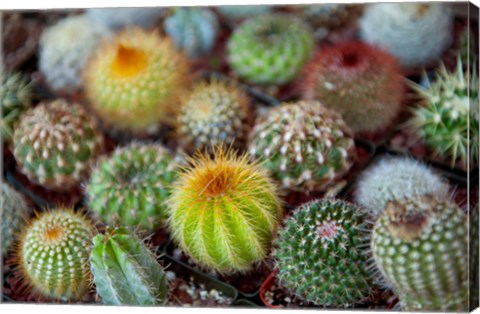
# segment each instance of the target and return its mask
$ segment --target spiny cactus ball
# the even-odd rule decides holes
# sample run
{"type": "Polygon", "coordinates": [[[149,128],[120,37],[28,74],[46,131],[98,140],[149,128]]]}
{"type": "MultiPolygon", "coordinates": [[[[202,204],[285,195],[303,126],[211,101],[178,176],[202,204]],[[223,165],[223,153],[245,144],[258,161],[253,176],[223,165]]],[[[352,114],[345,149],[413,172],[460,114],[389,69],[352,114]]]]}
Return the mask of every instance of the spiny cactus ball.
{"type": "Polygon", "coordinates": [[[159,36],[156,32],[147,32],[137,28],[127,29],[116,36],[113,41],[99,48],[87,66],[84,77],[84,81],[88,98],[92,108],[100,117],[105,124],[112,129],[134,133],[147,133],[156,131],[159,123],[169,119],[174,107],[183,91],[187,87],[189,71],[189,65],[186,57],[175,50],[170,40],[159,36]]]}
{"type": "Polygon", "coordinates": [[[378,3],[369,5],[360,21],[360,32],[362,39],[371,44],[379,46],[397,57],[403,67],[412,68],[417,66],[426,65],[439,59],[444,51],[452,43],[453,23],[453,15],[447,3],[424,3],[400,2],[398,3],[378,3]]]}
{"type": "Polygon", "coordinates": [[[413,159],[402,157],[385,157],[364,171],[357,183],[356,195],[355,196],[357,203],[364,206],[371,216],[378,218],[383,211],[388,202],[410,197],[426,195],[434,195],[439,198],[443,198],[449,195],[449,184],[431,169],[425,165],[413,159]]]}
{"type": "Polygon", "coordinates": [[[94,23],[85,15],[79,15],[65,18],[61,20],[56,24],[47,28],[42,34],[40,39],[39,62],[39,67],[48,84],[53,90],[71,93],[80,89],[82,85],[81,77],[81,73],[91,55],[92,55],[103,40],[108,40],[111,35],[110,31],[102,25],[94,23]]]}
{"type": "Polygon", "coordinates": [[[168,223],[173,240],[182,250],[202,267],[223,274],[248,271],[255,264],[266,257],[274,233],[282,215],[282,210],[275,186],[257,163],[248,163],[248,155],[236,156],[234,151],[225,151],[218,146],[211,159],[208,155],[197,155],[184,170],[175,184],[172,195],[167,203],[170,209],[168,223]]]}
{"type": "Polygon", "coordinates": [[[245,142],[248,135],[249,127],[249,100],[244,92],[233,85],[218,81],[198,84],[185,98],[182,102],[182,106],[178,118],[178,135],[184,147],[190,147],[190,150],[202,150],[207,149],[211,150],[215,146],[221,144],[232,145],[237,148],[241,148],[245,142]]]}
{"type": "Polygon", "coordinates": [[[138,26],[146,29],[152,27],[162,16],[165,12],[166,8],[160,7],[151,7],[129,8],[120,7],[116,8],[91,8],[86,10],[86,14],[91,20],[108,28],[114,30],[119,30],[123,28],[138,26]]]}
{"type": "Polygon", "coordinates": [[[396,60],[389,54],[377,48],[361,42],[348,42],[320,50],[305,69],[305,80],[303,88],[304,98],[318,100],[327,107],[333,109],[341,114],[347,124],[356,133],[369,133],[379,131],[388,127],[400,111],[402,98],[404,91],[403,78],[396,60]]]}
{"type": "Polygon", "coordinates": [[[355,147],[351,132],[340,116],[335,112],[322,106],[318,101],[302,101],[295,103],[287,103],[277,108],[272,109],[267,113],[267,117],[259,119],[251,132],[249,142],[249,153],[253,158],[262,160],[262,165],[269,170],[273,178],[279,181],[286,189],[303,191],[324,190],[350,169],[356,156],[355,147]]]}
{"type": "Polygon", "coordinates": [[[243,19],[250,18],[259,15],[266,14],[272,12],[273,6],[265,5],[226,5],[224,6],[220,6],[216,7],[219,12],[226,18],[231,21],[235,22],[239,21],[243,19]]]}
{"type": "Polygon", "coordinates": [[[369,257],[367,247],[370,239],[368,230],[370,226],[366,218],[357,207],[339,200],[331,200],[326,199],[312,201],[301,206],[294,211],[291,217],[286,220],[284,228],[280,230],[276,240],[273,254],[277,276],[281,285],[291,290],[294,294],[307,301],[324,306],[348,307],[370,295],[372,279],[367,268],[369,257]]]}
{"type": "Polygon", "coordinates": [[[49,102],[44,102],[26,112],[22,115],[14,134],[13,141],[15,158],[20,169],[30,180],[49,189],[60,191],[69,189],[82,181],[88,176],[91,166],[102,152],[104,139],[91,115],[79,104],[69,103],[62,99],[49,102]]]}
{"type": "Polygon", "coordinates": [[[2,82],[0,98],[2,116],[1,119],[1,133],[2,143],[10,141],[14,131],[14,126],[18,121],[20,116],[31,105],[33,96],[33,89],[32,82],[30,81],[19,73],[8,75],[2,74],[2,82]]]}
{"type": "Polygon", "coordinates": [[[468,241],[467,220],[466,216],[456,204],[447,200],[440,200],[428,195],[389,202],[384,212],[375,225],[372,237],[372,248],[374,259],[384,277],[393,287],[400,300],[402,307],[408,311],[466,311],[468,306],[468,241]]]}
{"type": "Polygon", "coordinates": [[[156,257],[142,241],[134,234],[122,227],[116,228],[107,227],[106,231],[104,235],[97,235],[93,240],[94,245],[90,257],[91,268],[97,293],[100,295],[103,304],[116,305],[159,305],[163,304],[167,301],[168,291],[168,285],[166,275],[162,267],[158,262],[156,257]]]}
{"type": "Polygon", "coordinates": [[[306,24],[290,15],[282,14],[269,14],[255,17],[246,21],[237,28],[229,39],[227,49],[229,65],[241,78],[252,84],[281,85],[287,83],[294,79],[310,57],[314,47],[313,33],[306,24]]]}
{"type": "Polygon", "coordinates": [[[208,53],[213,49],[217,35],[219,26],[216,16],[207,8],[176,8],[173,14],[164,20],[165,33],[172,38],[175,44],[176,48],[183,51],[192,59],[199,57],[208,53]]]}
{"type": "Polygon", "coordinates": [[[40,214],[24,229],[20,239],[18,250],[19,265],[24,279],[28,285],[46,297],[64,300],[79,300],[88,292],[91,279],[90,267],[88,260],[91,248],[91,244],[94,233],[94,228],[91,222],[81,214],[73,212],[73,210],[60,207],[50,211],[46,211],[40,214]]]}
{"type": "Polygon", "coordinates": [[[165,201],[170,194],[170,186],[176,177],[176,164],[173,157],[166,148],[158,144],[147,144],[133,143],[125,147],[117,148],[110,157],[102,159],[93,171],[86,189],[90,209],[104,222],[111,225],[119,224],[125,226],[135,226],[145,231],[151,232],[161,225],[163,219],[167,216],[165,201]]]}
{"type": "Polygon", "coordinates": [[[27,219],[29,212],[27,204],[23,196],[14,189],[5,183],[0,183],[0,232],[1,238],[0,249],[0,258],[3,258],[3,255],[6,254],[13,242],[15,234],[19,231],[27,219]]]}

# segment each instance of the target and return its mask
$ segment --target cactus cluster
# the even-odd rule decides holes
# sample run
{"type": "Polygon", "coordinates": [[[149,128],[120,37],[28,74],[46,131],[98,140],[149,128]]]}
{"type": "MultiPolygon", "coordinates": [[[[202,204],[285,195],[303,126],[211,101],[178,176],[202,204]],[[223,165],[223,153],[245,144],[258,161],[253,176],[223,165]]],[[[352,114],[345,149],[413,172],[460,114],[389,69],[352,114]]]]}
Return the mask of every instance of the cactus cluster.
{"type": "Polygon", "coordinates": [[[189,65],[186,57],[176,51],[171,41],[154,32],[147,32],[137,28],[131,28],[120,33],[109,43],[98,49],[88,64],[85,71],[84,80],[88,99],[92,108],[100,117],[105,124],[112,129],[134,133],[147,133],[157,131],[158,123],[169,119],[175,104],[188,83],[189,65]]]}
{"type": "Polygon", "coordinates": [[[248,20],[235,29],[228,42],[227,52],[229,65],[240,77],[249,83],[271,85],[282,85],[293,80],[310,57],[314,47],[313,33],[309,26],[292,16],[284,14],[269,14],[255,17],[248,20]]]}
{"type": "Polygon", "coordinates": [[[267,113],[267,117],[259,119],[251,132],[249,142],[249,152],[252,157],[260,159],[264,167],[269,170],[273,178],[280,182],[286,189],[305,191],[326,190],[329,185],[333,183],[350,169],[356,156],[355,146],[350,130],[338,113],[322,106],[318,101],[301,101],[296,103],[287,103],[277,108],[272,109],[267,113]]]}
{"type": "Polygon", "coordinates": [[[123,227],[117,228],[107,227],[104,235],[98,234],[93,240],[94,245],[91,251],[90,258],[91,270],[96,289],[102,300],[103,304],[116,305],[162,305],[167,301],[168,291],[168,282],[163,268],[158,262],[156,257],[142,241],[135,235],[123,227]]]}
{"type": "Polygon", "coordinates": [[[112,155],[100,161],[97,166],[92,172],[86,190],[90,209],[104,222],[111,225],[119,224],[123,226],[135,226],[142,230],[151,232],[161,225],[163,220],[167,215],[165,202],[170,194],[170,186],[176,178],[176,164],[173,157],[167,149],[158,144],[145,144],[133,143],[125,147],[117,148],[112,155]]]}
{"type": "Polygon", "coordinates": [[[176,8],[173,14],[164,20],[165,33],[174,41],[176,48],[183,51],[192,59],[202,56],[210,52],[214,48],[219,26],[216,16],[207,8],[176,8]]]}
{"type": "Polygon", "coordinates": [[[364,214],[356,206],[340,200],[331,200],[325,199],[312,201],[301,206],[294,211],[291,217],[285,221],[285,227],[279,231],[273,254],[278,279],[281,285],[289,289],[300,298],[318,305],[341,307],[348,307],[370,296],[372,279],[368,267],[368,256],[369,231],[370,225],[364,214]]]}
{"type": "Polygon", "coordinates": [[[108,28],[117,31],[126,28],[136,26],[147,29],[153,27],[158,20],[162,17],[166,9],[162,7],[145,7],[131,8],[119,7],[117,8],[91,8],[86,10],[86,14],[91,20],[108,28]]]}
{"type": "Polygon", "coordinates": [[[6,254],[10,248],[14,240],[15,235],[21,228],[27,219],[29,213],[29,209],[23,195],[5,183],[0,183],[0,233],[1,237],[0,250],[0,258],[3,258],[4,254],[6,254]]]}
{"type": "Polygon", "coordinates": [[[467,220],[466,216],[456,204],[447,200],[439,200],[429,195],[426,195],[389,202],[384,212],[375,225],[372,236],[372,249],[374,259],[386,281],[391,284],[399,297],[402,308],[408,311],[467,311],[468,305],[468,239],[467,220]]]}
{"type": "Polygon", "coordinates": [[[266,257],[274,233],[282,215],[282,209],[275,186],[257,163],[248,163],[248,155],[236,156],[234,151],[224,151],[221,147],[217,147],[212,158],[207,155],[198,154],[195,159],[190,159],[190,166],[185,168],[176,182],[171,197],[167,203],[170,209],[168,223],[174,242],[201,267],[224,274],[246,271],[266,257]]]}
{"type": "Polygon", "coordinates": [[[88,261],[91,248],[91,244],[94,233],[94,228],[91,222],[81,214],[74,212],[70,209],[60,207],[53,210],[43,212],[26,227],[20,237],[18,252],[19,267],[26,284],[46,297],[63,300],[79,300],[87,293],[90,287],[91,275],[88,261]]]}
{"type": "Polygon", "coordinates": [[[104,140],[102,135],[97,128],[96,123],[89,114],[81,105],[74,103],[69,103],[61,98],[50,102],[43,102],[23,114],[18,124],[13,137],[14,155],[20,170],[32,181],[50,189],[60,191],[69,189],[81,182],[89,175],[90,168],[98,156],[102,153],[104,140]]]}

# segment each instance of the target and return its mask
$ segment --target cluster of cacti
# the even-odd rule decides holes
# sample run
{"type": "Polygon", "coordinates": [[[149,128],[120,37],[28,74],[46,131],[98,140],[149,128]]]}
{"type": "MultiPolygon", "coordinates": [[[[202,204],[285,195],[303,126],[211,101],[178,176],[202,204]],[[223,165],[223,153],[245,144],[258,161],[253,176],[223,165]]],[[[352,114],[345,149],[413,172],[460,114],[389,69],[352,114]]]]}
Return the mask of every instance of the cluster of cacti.
{"type": "Polygon", "coordinates": [[[112,30],[121,30],[119,29],[135,26],[141,27],[147,29],[153,27],[157,21],[159,21],[167,8],[159,7],[144,7],[132,8],[118,7],[116,8],[91,8],[86,10],[86,14],[91,20],[112,30]]]}
{"type": "Polygon", "coordinates": [[[174,186],[172,195],[168,201],[169,213],[168,223],[172,239],[185,253],[203,267],[224,274],[247,271],[266,257],[274,233],[282,215],[282,209],[275,186],[258,163],[249,163],[247,155],[236,156],[234,151],[224,151],[221,147],[217,147],[212,158],[207,155],[198,154],[195,159],[190,159],[190,164],[180,175],[174,186]]]}
{"type": "Polygon", "coordinates": [[[92,108],[100,117],[104,123],[112,129],[136,133],[145,133],[156,131],[159,122],[168,120],[180,96],[188,85],[189,79],[189,65],[186,57],[176,51],[170,40],[159,36],[157,32],[146,32],[137,28],[123,30],[108,44],[99,48],[88,64],[85,72],[84,81],[88,98],[92,108]]]}
{"type": "Polygon", "coordinates": [[[404,157],[385,157],[363,172],[357,183],[356,193],[355,197],[358,204],[363,205],[371,216],[378,218],[383,211],[389,201],[393,201],[397,200],[425,195],[433,195],[439,198],[444,198],[449,196],[449,184],[430,168],[416,160],[404,157]]]}
{"type": "Polygon", "coordinates": [[[104,138],[97,128],[95,121],[81,105],[59,99],[54,101],[41,103],[23,114],[14,132],[13,141],[15,159],[21,171],[32,181],[52,190],[68,190],[82,181],[89,175],[90,168],[98,156],[102,153],[104,138]]]}
{"type": "Polygon", "coordinates": [[[411,83],[421,100],[422,104],[413,110],[413,117],[406,124],[424,144],[438,155],[449,160],[453,167],[457,162],[466,169],[468,160],[474,164],[478,163],[479,127],[479,104],[478,77],[474,66],[472,71],[465,70],[459,57],[455,72],[451,73],[442,65],[437,73],[435,81],[425,88],[411,81],[411,83]]]}
{"type": "Polygon", "coordinates": [[[439,59],[444,51],[452,43],[453,15],[448,4],[440,3],[412,3],[406,2],[404,3],[378,3],[369,5],[360,21],[360,30],[361,36],[365,41],[378,46],[387,50],[398,59],[403,67],[408,68],[419,66],[426,65],[439,59]]]}
{"type": "Polygon", "coordinates": [[[277,277],[281,285],[291,290],[294,294],[307,301],[324,306],[347,307],[368,297],[371,292],[371,284],[373,280],[367,263],[370,258],[368,254],[369,232],[370,225],[366,217],[357,206],[338,200],[323,199],[306,203],[295,210],[290,218],[285,221],[285,227],[280,231],[276,240],[273,255],[277,277]]]}
{"type": "Polygon", "coordinates": [[[389,202],[384,212],[375,225],[372,237],[372,246],[373,256],[376,263],[387,282],[392,285],[400,300],[401,307],[408,311],[466,311],[468,307],[468,242],[467,217],[455,203],[447,200],[439,200],[434,197],[427,195],[412,198],[389,202]]]}
{"type": "Polygon", "coordinates": [[[90,287],[91,276],[89,264],[89,257],[94,230],[92,222],[82,215],[70,209],[60,207],[50,211],[45,211],[38,215],[23,231],[20,237],[17,254],[19,266],[23,279],[26,284],[44,296],[55,299],[68,300],[79,300],[87,293],[90,287]]]}
{"type": "Polygon", "coordinates": [[[271,174],[277,180],[287,189],[305,191],[324,190],[349,170],[356,156],[355,147],[351,132],[339,114],[322,106],[318,101],[302,101],[295,103],[286,103],[279,107],[272,109],[267,113],[267,117],[259,119],[251,132],[249,142],[249,153],[253,158],[262,160],[262,164],[271,174]]]}
{"type": "Polygon", "coordinates": [[[94,23],[85,15],[81,15],[64,18],[54,25],[47,28],[42,34],[40,39],[39,58],[39,67],[48,84],[53,90],[71,93],[80,89],[82,85],[81,74],[84,67],[90,57],[103,40],[107,40],[111,35],[110,31],[102,25],[94,23]]]}
{"type": "Polygon", "coordinates": [[[165,19],[164,24],[166,34],[174,41],[176,48],[185,52],[189,58],[197,58],[210,52],[214,47],[219,27],[217,19],[213,12],[206,8],[176,8],[172,15],[165,19]]]}
{"type": "Polygon", "coordinates": [[[14,240],[15,235],[25,222],[29,213],[29,209],[23,195],[5,183],[0,183],[0,233],[1,237],[0,250],[0,258],[2,258],[9,250],[14,240]]]}
{"type": "Polygon", "coordinates": [[[293,16],[285,14],[267,14],[249,19],[235,29],[227,44],[228,63],[238,76],[250,83],[261,84],[282,85],[293,80],[310,57],[314,47],[313,33],[308,25],[293,16]]]}
{"type": "Polygon", "coordinates": [[[294,8],[298,13],[303,18],[310,23],[313,27],[318,28],[334,29],[339,27],[346,23],[350,16],[351,5],[339,3],[326,3],[322,4],[311,4],[299,5],[294,8]]]}
{"type": "Polygon", "coordinates": [[[221,13],[222,17],[223,16],[229,20],[235,22],[248,18],[250,18],[259,15],[271,13],[273,10],[273,6],[263,5],[229,5],[227,6],[219,6],[215,8],[221,13]]]}
{"type": "Polygon", "coordinates": [[[349,42],[321,49],[304,70],[303,98],[319,100],[327,107],[339,112],[345,121],[355,133],[379,131],[386,128],[399,113],[404,92],[403,77],[395,59],[387,53],[373,46],[359,42],[349,42]]]}
{"type": "Polygon", "coordinates": [[[245,143],[249,129],[249,99],[246,94],[233,85],[220,81],[214,81],[207,83],[200,83],[185,97],[178,118],[177,132],[181,143],[190,150],[211,150],[212,147],[224,143],[240,149],[245,143]]]}
{"type": "Polygon", "coordinates": [[[8,75],[2,74],[2,82],[0,99],[2,116],[1,119],[1,133],[2,143],[10,141],[14,131],[14,127],[22,113],[31,105],[33,96],[33,87],[30,81],[19,73],[8,75]]]}
{"type": "Polygon", "coordinates": [[[116,305],[159,305],[163,304],[167,301],[168,291],[168,282],[163,268],[158,262],[156,257],[150,250],[136,235],[121,227],[117,228],[107,227],[104,235],[98,234],[93,240],[94,244],[90,256],[91,270],[97,293],[101,297],[103,304],[116,305]]]}
{"type": "Polygon", "coordinates": [[[168,150],[159,144],[144,144],[134,143],[125,147],[117,148],[112,155],[101,160],[91,174],[86,190],[86,195],[88,199],[89,208],[104,222],[111,225],[133,226],[149,232],[153,231],[160,226],[167,215],[165,202],[170,194],[170,186],[177,176],[175,171],[177,166],[173,157],[168,150]]]}

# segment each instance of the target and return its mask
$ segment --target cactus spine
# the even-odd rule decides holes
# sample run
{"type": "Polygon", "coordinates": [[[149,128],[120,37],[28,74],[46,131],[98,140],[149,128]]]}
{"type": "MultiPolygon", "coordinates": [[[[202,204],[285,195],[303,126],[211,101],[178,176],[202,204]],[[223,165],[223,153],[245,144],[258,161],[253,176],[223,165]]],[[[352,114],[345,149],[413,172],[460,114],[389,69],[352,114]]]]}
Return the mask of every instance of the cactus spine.
{"type": "Polygon", "coordinates": [[[0,183],[0,232],[1,238],[0,249],[0,257],[3,258],[3,255],[8,252],[13,242],[15,234],[24,224],[28,217],[29,211],[27,204],[23,196],[14,189],[5,183],[0,183]]]}

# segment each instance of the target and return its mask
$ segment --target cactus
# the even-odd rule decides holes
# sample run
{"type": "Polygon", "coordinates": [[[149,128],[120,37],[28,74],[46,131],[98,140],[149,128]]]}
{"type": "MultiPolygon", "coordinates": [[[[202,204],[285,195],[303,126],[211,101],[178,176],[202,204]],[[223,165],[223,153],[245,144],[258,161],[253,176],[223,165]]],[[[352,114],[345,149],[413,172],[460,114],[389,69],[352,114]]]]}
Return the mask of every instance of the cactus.
{"type": "Polygon", "coordinates": [[[402,157],[384,157],[375,164],[364,171],[357,183],[356,193],[355,197],[358,204],[363,205],[368,212],[373,217],[378,218],[383,211],[389,201],[400,200],[404,198],[426,195],[433,195],[439,198],[448,196],[449,188],[448,183],[427,166],[413,159],[402,157]]]}
{"type": "Polygon", "coordinates": [[[230,5],[226,6],[220,6],[216,7],[220,14],[226,18],[234,22],[237,22],[244,19],[253,17],[258,15],[267,14],[272,12],[273,6],[265,5],[230,5]]]}
{"type": "Polygon", "coordinates": [[[103,304],[116,305],[159,305],[163,304],[167,301],[168,291],[168,282],[163,268],[158,262],[156,257],[142,241],[136,236],[124,228],[115,228],[107,227],[105,235],[97,235],[93,240],[94,245],[90,255],[91,270],[96,289],[102,300],[103,304]]]}
{"type": "Polygon", "coordinates": [[[221,147],[217,147],[211,159],[208,155],[197,154],[196,158],[190,160],[190,164],[180,175],[174,186],[172,195],[167,203],[170,209],[168,224],[173,241],[201,267],[223,274],[248,271],[255,264],[266,257],[273,234],[281,218],[282,210],[275,186],[258,163],[248,163],[248,155],[236,156],[233,150],[224,151],[221,147]]]}
{"type": "Polygon", "coordinates": [[[18,124],[13,137],[14,156],[21,171],[32,181],[52,190],[61,191],[70,189],[85,179],[88,175],[92,164],[103,149],[103,136],[98,130],[95,122],[83,107],[74,103],[69,103],[64,100],[60,99],[54,101],[41,103],[23,114],[18,124]]]}
{"type": "Polygon", "coordinates": [[[19,73],[8,75],[2,74],[2,84],[0,97],[2,114],[1,123],[1,133],[2,143],[8,142],[10,141],[14,131],[14,126],[18,121],[21,114],[31,106],[33,95],[33,89],[32,82],[25,77],[24,77],[19,73]]]}
{"type": "Polygon", "coordinates": [[[360,32],[363,40],[371,44],[379,46],[388,51],[398,59],[403,67],[408,68],[413,68],[417,66],[426,65],[439,59],[444,51],[452,43],[453,19],[453,15],[448,4],[440,3],[407,3],[382,3],[372,4],[367,7],[363,16],[360,21],[360,32]]]}
{"type": "Polygon", "coordinates": [[[188,81],[189,67],[187,59],[175,50],[170,40],[161,37],[155,32],[146,32],[137,28],[125,30],[116,36],[113,41],[97,50],[94,57],[90,61],[86,68],[84,78],[88,99],[90,100],[92,109],[97,113],[105,124],[114,130],[135,133],[147,133],[156,131],[159,122],[168,120],[179,97],[187,86],[188,81]]]}
{"type": "Polygon", "coordinates": [[[89,182],[86,188],[86,193],[90,209],[98,216],[100,220],[108,224],[120,224],[124,226],[136,226],[143,230],[151,232],[160,226],[167,213],[165,201],[170,194],[170,186],[176,177],[175,169],[176,165],[173,158],[166,148],[158,144],[144,144],[134,143],[125,147],[117,148],[111,156],[102,160],[92,172],[89,182]]]}
{"type": "Polygon", "coordinates": [[[375,47],[359,42],[348,42],[320,50],[305,69],[305,81],[303,89],[304,98],[319,100],[327,107],[333,109],[341,114],[345,121],[355,133],[370,133],[380,131],[388,127],[398,114],[401,108],[401,103],[404,92],[403,77],[395,59],[387,53],[375,47]]]}
{"type": "Polygon", "coordinates": [[[292,16],[284,14],[271,14],[255,17],[246,21],[237,28],[229,39],[227,46],[228,62],[231,68],[243,79],[250,83],[261,84],[281,85],[289,82],[295,78],[301,69],[308,60],[314,48],[313,33],[307,25],[292,16]]]}
{"type": "Polygon", "coordinates": [[[468,307],[468,241],[467,220],[466,216],[456,204],[447,200],[439,200],[429,195],[389,202],[384,212],[376,223],[372,234],[372,249],[375,262],[387,282],[392,285],[400,299],[401,305],[406,311],[466,311],[468,307]]]}
{"type": "Polygon", "coordinates": [[[225,143],[239,149],[246,140],[249,129],[249,100],[244,92],[237,89],[234,85],[215,80],[209,83],[203,83],[199,84],[188,94],[182,103],[181,111],[178,117],[178,123],[177,132],[184,147],[190,147],[194,149],[202,150],[206,149],[210,150],[214,146],[225,143]]]}
{"type": "Polygon", "coordinates": [[[277,108],[271,109],[266,118],[258,120],[250,135],[249,146],[250,155],[263,161],[263,166],[270,171],[272,177],[279,181],[286,189],[304,191],[325,190],[340,177],[350,169],[356,156],[355,147],[350,130],[338,114],[331,110],[325,108],[317,101],[302,101],[295,103],[287,103],[277,108]]]}
{"type": "Polygon", "coordinates": [[[90,267],[88,260],[91,248],[91,244],[94,233],[94,228],[91,222],[81,214],[74,212],[70,209],[60,207],[53,210],[43,212],[30,222],[21,234],[18,249],[19,268],[26,283],[44,296],[55,299],[66,300],[79,300],[88,292],[91,279],[90,267]]]}
{"type": "Polygon", "coordinates": [[[285,223],[285,227],[279,231],[273,254],[277,277],[281,285],[289,289],[300,298],[318,305],[340,307],[348,307],[370,296],[372,279],[368,270],[368,244],[370,239],[369,234],[370,225],[365,216],[357,207],[339,200],[322,199],[306,203],[295,210],[285,223]]]}
{"type": "Polygon", "coordinates": [[[5,183],[0,183],[0,235],[1,235],[0,252],[1,257],[8,252],[13,242],[15,234],[21,228],[28,217],[29,213],[29,209],[23,196],[14,189],[5,183]]]}
{"type": "Polygon", "coordinates": [[[94,23],[85,15],[79,15],[65,18],[54,25],[47,28],[42,34],[40,39],[39,58],[39,68],[44,76],[48,84],[53,90],[68,93],[72,93],[77,91],[82,87],[81,73],[89,58],[100,44],[104,40],[108,40],[111,35],[110,31],[102,25],[94,23]]]}
{"type": "Polygon", "coordinates": [[[343,25],[347,22],[351,15],[351,5],[339,3],[325,3],[323,4],[308,4],[295,6],[294,8],[298,13],[304,19],[315,28],[319,28],[334,29],[339,27],[343,25]]]}
{"type": "Polygon", "coordinates": [[[412,110],[413,117],[404,125],[415,133],[413,134],[438,155],[449,160],[452,167],[457,163],[462,167],[466,169],[469,156],[471,164],[478,164],[479,126],[478,104],[479,106],[478,78],[474,65],[472,73],[463,70],[462,60],[458,58],[457,67],[455,73],[448,73],[443,64],[437,73],[435,81],[425,88],[411,81],[411,86],[417,93],[423,104],[412,110]]]}
{"type": "Polygon", "coordinates": [[[208,53],[213,49],[218,32],[219,25],[216,16],[207,8],[176,8],[173,14],[167,18],[164,22],[165,31],[173,40],[177,49],[182,50],[192,59],[202,56],[208,53]]]}
{"type": "Polygon", "coordinates": [[[160,7],[129,8],[120,7],[116,8],[91,8],[86,10],[86,14],[91,20],[112,30],[119,30],[123,28],[127,28],[137,26],[147,29],[153,27],[158,20],[162,17],[165,12],[166,8],[160,7]]]}

